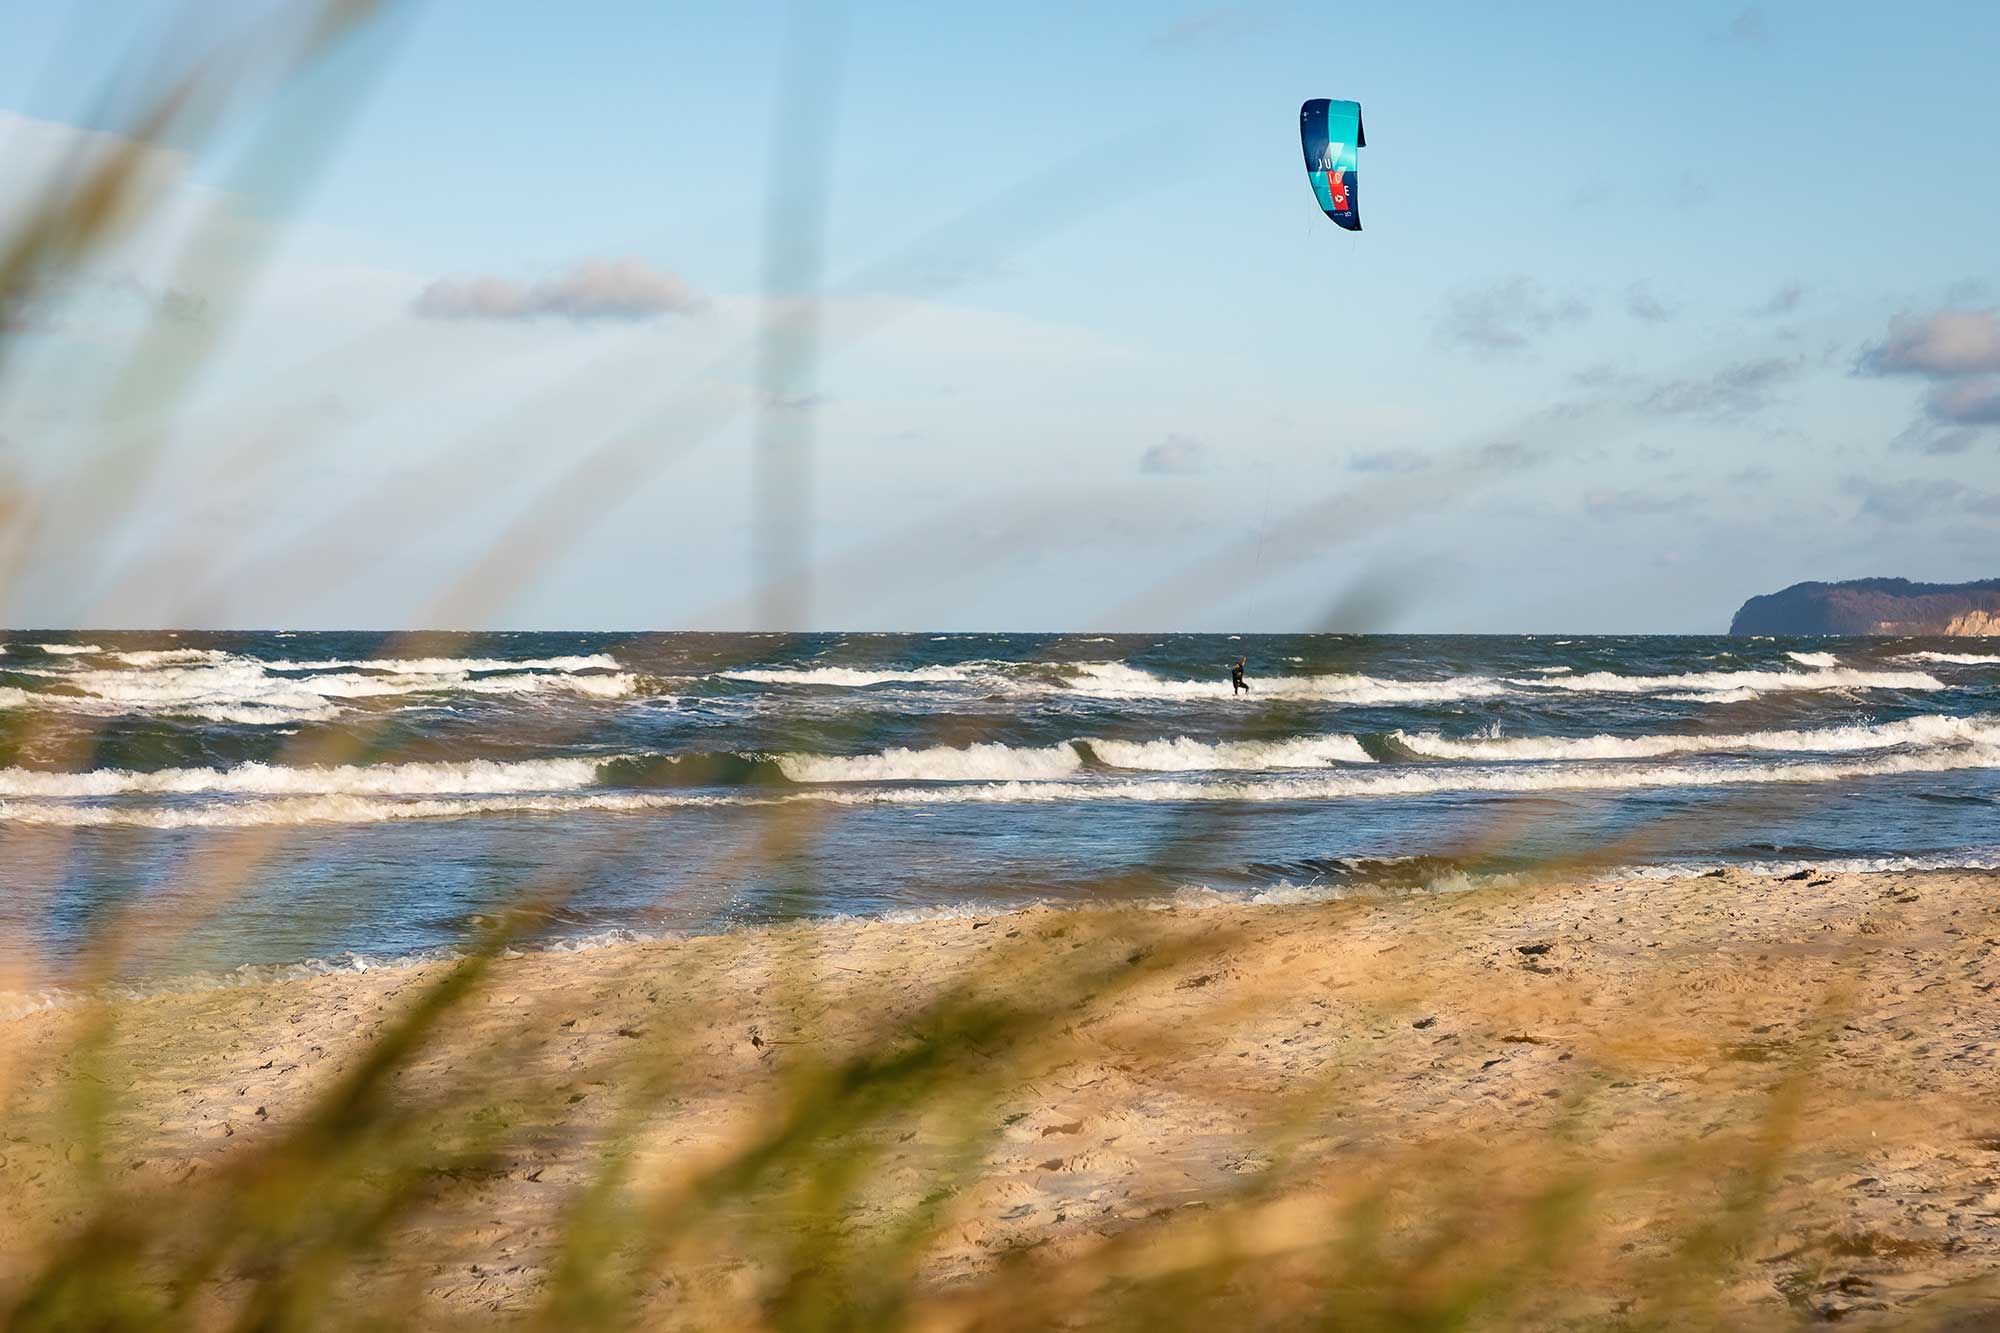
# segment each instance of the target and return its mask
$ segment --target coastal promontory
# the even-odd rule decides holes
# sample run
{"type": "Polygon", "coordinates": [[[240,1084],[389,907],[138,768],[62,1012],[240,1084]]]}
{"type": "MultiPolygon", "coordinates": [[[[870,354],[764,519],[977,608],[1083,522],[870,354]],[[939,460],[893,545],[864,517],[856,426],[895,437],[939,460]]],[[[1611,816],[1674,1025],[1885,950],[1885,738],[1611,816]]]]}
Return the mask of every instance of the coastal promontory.
{"type": "Polygon", "coordinates": [[[2000,636],[2000,579],[1952,584],[1919,583],[1900,578],[1868,578],[1835,583],[1803,582],[1773,593],[1751,597],[1737,612],[1728,631],[1733,635],[1953,636],[2000,636]]]}

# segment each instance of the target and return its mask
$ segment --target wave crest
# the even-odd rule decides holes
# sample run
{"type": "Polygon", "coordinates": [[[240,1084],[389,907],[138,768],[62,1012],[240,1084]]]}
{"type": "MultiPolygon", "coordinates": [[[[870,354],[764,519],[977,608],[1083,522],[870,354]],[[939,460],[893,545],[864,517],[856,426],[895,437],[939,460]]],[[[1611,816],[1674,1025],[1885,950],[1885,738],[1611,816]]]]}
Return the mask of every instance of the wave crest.
{"type": "MultiPolygon", "coordinates": [[[[1506,693],[1507,687],[1491,678],[1471,676],[1434,681],[1402,681],[1351,673],[1313,676],[1250,676],[1250,700],[1270,699],[1361,704],[1444,702],[1490,697],[1506,693]]],[[[1070,692],[1109,699],[1213,700],[1229,696],[1232,687],[1225,672],[1213,681],[1167,679],[1120,662],[1085,662],[1065,667],[1065,686],[1070,692]]]]}
{"type": "Polygon", "coordinates": [[[338,717],[341,704],[401,695],[429,695],[452,692],[494,695],[562,694],[603,699],[626,697],[637,690],[637,678],[625,673],[570,674],[562,671],[513,670],[483,675],[455,666],[448,670],[383,672],[341,671],[303,675],[272,674],[279,665],[231,654],[195,659],[186,655],[210,650],[164,650],[139,669],[111,668],[75,670],[16,668],[16,674],[48,678],[61,692],[0,690],[0,708],[45,708],[92,715],[164,714],[251,725],[328,721],[338,717]]]}
{"type": "Polygon", "coordinates": [[[792,668],[738,668],[717,673],[721,678],[762,684],[823,686],[859,688],[892,683],[934,683],[964,681],[973,679],[973,670],[966,666],[933,666],[898,669],[873,669],[824,666],[792,668]]]}
{"type": "Polygon", "coordinates": [[[1207,742],[1184,737],[1150,741],[1131,741],[1094,738],[1081,742],[1102,763],[1112,768],[1148,771],[1256,770],[1324,767],[1336,763],[1373,763],[1373,759],[1357,739],[1344,733],[1284,739],[1207,742]]]}
{"type": "Polygon", "coordinates": [[[1927,662],[1954,665],[2000,665],[2000,655],[1994,655],[1924,651],[1901,655],[1899,660],[1927,662]]]}
{"type": "Polygon", "coordinates": [[[1652,758],[1666,755],[1750,751],[1842,753],[1909,745],[2000,744],[2000,721],[1931,715],[1878,724],[1862,724],[1814,729],[1675,735],[1498,738],[1494,737],[1449,738],[1435,732],[1394,732],[1391,738],[1416,756],[1439,759],[1474,760],[1590,760],[1652,758]]]}
{"type": "Polygon", "coordinates": [[[1871,671],[1851,668],[1825,667],[1807,671],[1754,670],[1645,676],[1629,676],[1605,671],[1511,682],[1526,687],[1545,690],[1622,694],[1660,694],[1677,699],[1710,696],[1729,701],[1745,700],[1769,692],[1863,689],[1938,690],[1946,688],[1934,675],[1915,671],[1871,671]]]}
{"type": "Polygon", "coordinates": [[[964,747],[896,748],[870,754],[848,756],[793,754],[779,755],[775,761],[786,778],[800,783],[825,783],[911,781],[1049,780],[1081,773],[1082,761],[1074,746],[1062,744],[1039,748],[1018,748],[996,743],[979,743],[964,747]]]}
{"type": "Polygon", "coordinates": [[[413,797],[349,793],[286,796],[192,807],[85,805],[33,800],[0,800],[0,821],[74,826],[123,824],[162,829],[320,823],[357,823],[499,814],[660,811],[679,807],[765,805],[799,801],[824,801],[848,805],[921,805],[963,803],[1160,802],[1308,802],[1460,792],[1537,793],[1836,782],[1878,776],[2000,767],[2000,743],[1980,743],[1881,755],[1863,759],[1745,762],[1699,766],[1684,764],[1617,765],[1585,763],[1426,769],[1353,769],[1235,781],[1058,779],[986,781],[968,784],[850,790],[836,785],[781,794],[665,792],[602,792],[413,797]]]}
{"type": "Polygon", "coordinates": [[[478,760],[455,762],[290,767],[250,762],[228,768],[178,768],[148,771],[106,769],[80,773],[60,773],[14,768],[0,769],[0,796],[43,798],[94,798],[133,795],[239,794],[256,795],[418,795],[440,793],[552,792],[586,788],[596,781],[601,761],[593,758],[561,758],[523,761],[478,760]]]}

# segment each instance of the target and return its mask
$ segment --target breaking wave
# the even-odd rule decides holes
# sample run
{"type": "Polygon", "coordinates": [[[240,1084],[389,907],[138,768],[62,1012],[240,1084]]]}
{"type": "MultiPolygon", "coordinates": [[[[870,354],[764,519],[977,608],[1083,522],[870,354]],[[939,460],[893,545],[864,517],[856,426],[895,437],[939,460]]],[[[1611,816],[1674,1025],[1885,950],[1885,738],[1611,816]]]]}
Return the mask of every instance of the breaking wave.
{"type": "Polygon", "coordinates": [[[1050,781],[1083,774],[1087,758],[1106,768],[1153,772],[1250,771],[1324,767],[1334,763],[1369,763],[1374,761],[1353,736],[1335,734],[1291,739],[1205,742],[1185,737],[1147,741],[1088,738],[1042,747],[1017,747],[993,742],[960,747],[898,748],[862,755],[784,754],[773,760],[784,778],[796,783],[1050,781]]]}
{"type": "Polygon", "coordinates": [[[74,826],[126,824],[157,828],[228,827],[275,824],[359,823],[481,815],[659,811],[680,807],[822,801],[851,805],[914,805],[968,803],[1136,802],[1242,802],[1321,801],[1458,792],[1532,793],[1836,782],[1878,776],[2000,767],[2000,743],[1983,739],[1973,743],[1858,759],[1651,765],[1584,763],[1459,768],[1347,769],[1237,781],[1060,779],[988,781],[962,785],[844,790],[837,786],[768,795],[744,793],[606,792],[406,798],[376,794],[334,793],[179,807],[63,804],[36,800],[0,800],[0,821],[74,826]]]}
{"type": "Polygon", "coordinates": [[[717,673],[721,678],[761,684],[821,686],[863,688],[875,685],[897,683],[932,683],[966,681],[973,678],[973,670],[966,666],[933,666],[876,670],[831,666],[800,668],[745,668],[728,670],[717,673]]]}
{"type": "Polygon", "coordinates": [[[1150,771],[1257,770],[1324,767],[1334,763],[1370,763],[1374,761],[1357,739],[1344,733],[1278,740],[1204,742],[1185,737],[1152,741],[1092,739],[1080,742],[1102,763],[1112,768],[1150,771]]]}
{"type": "Polygon", "coordinates": [[[935,747],[918,750],[900,748],[858,756],[791,754],[779,756],[775,761],[785,777],[795,782],[818,783],[897,781],[1040,780],[1066,777],[1082,772],[1082,760],[1074,746],[1062,744],[1039,748],[1020,748],[986,742],[961,748],[935,747]]]}
{"type": "MultiPolygon", "coordinates": [[[[251,725],[328,721],[338,716],[342,704],[394,696],[462,692],[484,695],[562,694],[603,699],[630,696],[638,685],[633,675],[615,672],[570,675],[569,667],[530,670],[530,664],[470,659],[423,659],[400,664],[394,659],[317,663],[269,662],[210,650],[175,649],[125,654],[135,668],[82,669],[14,668],[17,675],[43,677],[57,687],[47,692],[0,688],[0,709],[39,708],[93,715],[164,714],[251,725]]],[[[601,656],[541,660],[599,667],[612,659],[601,656]]]]}
{"type": "Polygon", "coordinates": [[[290,767],[251,762],[228,768],[177,768],[149,771],[103,769],[82,773],[56,773],[14,768],[0,769],[0,797],[91,798],[136,795],[240,794],[251,795],[418,795],[440,793],[498,793],[562,791],[586,788],[596,781],[601,761],[593,758],[559,758],[508,762],[478,760],[462,762],[290,767]]]}
{"type": "Polygon", "coordinates": [[[1392,739],[1416,755],[1436,759],[1492,760],[1592,760],[1656,758],[1668,755],[1752,751],[1843,753],[1910,745],[2000,744],[2000,720],[1936,716],[1920,716],[1893,722],[1808,729],[1729,733],[1669,735],[1499,738],[1491,737],[1449,738],[1435,732],[1393,732],[1392,739]]]}
{"type": "Polygon", "coordinates": [[[1619,694],[1663,694],[1673,698],[1696,698],[1742,700],[1773,692],[1870,689],[1939,690],[1946,688],[1934,675],[1915,671],[1869,671],[1849,668],[1823,667],[1806,672],[1753,670],[1649,676],[1633,676],[1601,671],[1575,675],[1551,676],[1535,681],[1520,680],[1512,683],[1542,689],[1619,694]]]}
{"type": "Polygon", "coordinates": [[[1922,651],[1903,655],[1899,660],[1919,661],[1943,664],[1962,665],[2000,665],[2000,655],[1991,655],[1922,651]]]}
{"type": "MultiPolygon", "coordinates": [[[[1355,674],[1251,677],[1251,699],[1307,700],[1340,703],[1369,704],[1444,702],[1491,697],[1509,692],[1505,685],[1489,678],[1472,676],[1433,681],[1390,680],[1355,674]]],[[[1229,695],[1231,687],[1226,676],[1213,681],[1173,680],[1119,662],[1086,662],[1066,666],[1066,688],[1072,692],[1107,699],[1211,700],[1229,695]]]]}
{"type": "Polygon", "coordinates": [[[393,658],[337,659],[301,662],[279,660],[264,663],[270,670],[288,671],[363,670],[395,673],[434,674],[527,671],[583,672],[592,671],[617,671],[621,666],[612,656],[599,654],[522,659],[466,658],[393,658]]]}

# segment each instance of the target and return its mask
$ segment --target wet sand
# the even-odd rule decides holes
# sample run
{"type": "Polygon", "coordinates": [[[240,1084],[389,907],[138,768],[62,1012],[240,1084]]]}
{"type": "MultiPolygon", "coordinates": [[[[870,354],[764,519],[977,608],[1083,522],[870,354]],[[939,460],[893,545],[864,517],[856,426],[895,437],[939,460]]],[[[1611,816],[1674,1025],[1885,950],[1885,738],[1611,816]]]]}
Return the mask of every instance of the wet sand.
{"type": "MultiPolygon", "coordinates": [[[[1229,904],[787,927],[577,952],[507,955],[393,1084],[389,1097],[496,1122],[481,1171],[459,1172],[381,1261],[444,1314],[530,1309],[548,1283],[562,1212],[615,1137],[633,1148],[633,1198],[712,1189],[701,1174],[773,1134],[786,1099],[826,1092],[825,1071],[860,1055],[922,1051],[951,1023],[949,1100],[923,1085],[872,1129],[869,1169],[842,1204],[844,1226],[865,1233],[935,1203],[942,1225],[911,1264],[939,1327],[992,1313],[987,1278],[1004,1255],[1035,1266],[1037,1296],[1087,1312],[1089,1274],[1156,1275],[1227,1234],[1261,1269],[1244,1301],[1269,1315],[1324,1289],[1312,1273],[1360,1199],[1381,1203],[1396,1275],[1396,1239],[1444,1238],[1442,1268],[1475,1267],[1565,1179],[1590,1181],[1558,1274],[1517,1298],[1512,1323],[1639,1318],[1666,1294],[1693,1323],[1840,1317],[1864,1323],[2000,1300],[1983,1280],[2000,1250],[2000,873],[1751,876],[1675,881],[1573,882],[1289,906],[1229,904]],[[1720,1257],[1693,1277],[1682,1264],[1720,1234],[1720,1257]],[[970,1125],[963,1175],[946,1170],[970,1125]]],[[[450,967],[434,963],[121,1003],[100,1075],[116,1099],[107,1160],[120,1192],[199,1192],[279,1142],[450,967]]],[[[67,1007],[0,1024],[0,1074],[11,1097],[0,1170],[0,1280],[15,1281],[39,1248],[77,1223],[70,1188],[81,1153],[60,1098],[89,1074],[75,1044],[90,1011],[67,1007]]],[[[753,1206],[716,1216],[676,1271],[710,1273],[711,1313],[757,1288],[753,1206]]],[[[661,1313],[689,1309],[686,1283],[657,1295],[661,1313]]]]}

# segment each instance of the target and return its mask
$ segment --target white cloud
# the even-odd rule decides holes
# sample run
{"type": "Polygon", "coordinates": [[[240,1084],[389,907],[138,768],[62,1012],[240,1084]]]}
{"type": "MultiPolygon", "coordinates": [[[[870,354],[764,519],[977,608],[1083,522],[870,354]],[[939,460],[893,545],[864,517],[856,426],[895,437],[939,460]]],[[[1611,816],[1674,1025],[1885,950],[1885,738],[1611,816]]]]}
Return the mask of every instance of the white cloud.
{"type": "Polygon", "coordinates": [[[450,277],[434,281],[417,297],[412,310],[421,317],[447,320],[526,319],[552,315],[578,321],[606,320],[637,321],[690,310],[697,304],[697,296],[682,279],[635,258],[585,260],[554,277],[527,284],[491,276],[450,277]]]}
{"type": "Polygon", "coordinates": [[[1886,339],[1863,352],[1860,367],[1865,373],[1877,375],[1907,374],[1935,378],[2000,373],[2000,318],[1994,311],[1947,309],[1920,316],[1901,315],[1892,321],[1886,339]]]}

